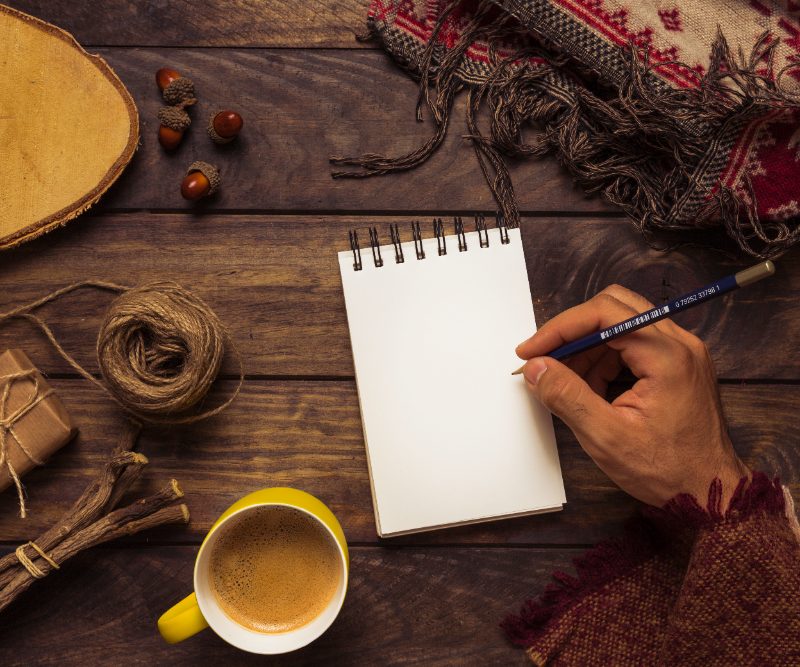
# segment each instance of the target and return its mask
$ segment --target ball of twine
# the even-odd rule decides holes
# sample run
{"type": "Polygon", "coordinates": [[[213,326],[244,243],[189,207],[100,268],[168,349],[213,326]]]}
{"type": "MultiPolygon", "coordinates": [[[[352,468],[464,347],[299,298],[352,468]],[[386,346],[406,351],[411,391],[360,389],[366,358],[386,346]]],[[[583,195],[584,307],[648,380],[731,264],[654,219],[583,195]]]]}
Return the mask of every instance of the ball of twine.
{"type": "Polygon", "coordinates": [[[97,343],[97,358],[103,377],[110,392],[133,413],[148,418],[183,414],[194,408],[206,395],[219,372],[224,352],[225,330],[217,315],[198,297],[172,282],[156,282],[133,288],[123,293],[112,302],[100,328],[97,343]]]}
{"type": "Polygon", "coordinates": [[[34,301],[0,314],[0,323],[15,318],[25,319],[41,329],[58,353],[82,376],[103,390],[129,414],[139,421],[162,424],[179,424],[196,422],[217,414],[229,406],[239,393],[244,379],[242,360],[223,324],[203,300],[174,282],[155,282],[132,288],[101,281],[82,281],[57,290],[34,301]],[[65,351],[46,322],[32,312],[40,307],[76,290],[88,287],[120,293],[110,306],[100,328],[97,341],[97,357],[104,383],[100,382],[65,351]],[[205,398],[220,369],[227,341],[239,364],[239,382],[232,394],[219,406],[203,411],[194,410],[205,398]]]}

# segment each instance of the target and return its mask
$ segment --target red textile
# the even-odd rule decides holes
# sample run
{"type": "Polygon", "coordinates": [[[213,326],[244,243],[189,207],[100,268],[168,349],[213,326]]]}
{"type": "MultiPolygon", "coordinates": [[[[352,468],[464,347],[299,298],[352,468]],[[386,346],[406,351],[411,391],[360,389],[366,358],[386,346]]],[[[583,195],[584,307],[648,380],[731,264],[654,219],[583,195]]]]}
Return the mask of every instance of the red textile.
{"type": "Polygon", "coordinates": [[[523,647],[536,665],[675,665],[707,667],[718,665],[800,665],[800,612],[796,606],[800,590],[800,531],[788,492],[761,473],[755,473],[747,489],[742,481],[725,514],[718,509],[721,490],[718,480],[711,484],[708,507],[703,510],[691,496],[678,496],[663,509],[648,508],[623,539],[597,546],[576,562],[577,578],[556,572],[556,584],[550,586],[538,600],[526,602],[519,614],[508,618],[503,625],[512,641],[523,647]]]}
{"type": "Polygon", "coordinates": [[[758,257],[777,256],[800,239],[800,96],[800,3],[780,0],[715,0],[707,2],[615,0],[372,0],[367,21],[373,34],[403,67],[419,78],[436,127],[432,141],[407,156],[389,157],[374,154],[334,159],[334,163],[363,169],[335,172],[335,176],[370,176],[415,167],[436,150],[445,134],[455,93],[465,86],[470,96],[469,131],[497,203],[512,226],[519,220],[513,186],[504,164],[505,157],[528,158],[554,153],[588,192],[599,192],[626,211],[649,240],[668,245],[679,232],[680,240],[707,241],[708,230],[724,229],[745,252],[758,257]],[[491,119],[488,134],[476,119],[479,106],[488,105],[491,119]],[[524,132],[530,124],[543,132],[533,139],[524,132]]]}

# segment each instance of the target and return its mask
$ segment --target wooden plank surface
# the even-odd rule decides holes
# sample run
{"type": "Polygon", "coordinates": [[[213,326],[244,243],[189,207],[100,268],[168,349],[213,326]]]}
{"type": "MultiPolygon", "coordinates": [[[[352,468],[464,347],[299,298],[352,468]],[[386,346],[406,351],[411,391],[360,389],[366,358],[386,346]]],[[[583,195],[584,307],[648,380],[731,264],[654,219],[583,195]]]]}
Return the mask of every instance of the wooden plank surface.
{"type": "MultiPolygon", "coordinates": [[[[145,432],[139,449],[152,460],[135,495],[156,491],[172,477],[179,479],[193,517],[190,526],[136,537],[135,541],[198,542],[221,512],[246,493],[268,486],[296,486],[319,496],[338,515],[349,541],[358,544],[377,544],[356,390],[352,381],[247,381],[244,391],[228,412],[199,425],[145,432]]],[[[383,540],[382,544],[505,544],[509,545],[586,544],[617,534],[623,522],[635,511],[634,501],[617,489],[583,452],[567,428],[557,422],[557,436],[568,501],[562,512],[383,540]]],[[[54,457],[46,468],[37,469],[26,476],[30,517],[23,521],[15,515],[16,496],[11,488],[0,494],[0,541],[21,542],[34,537],[54,522],[93,477],[114,444],[122,424],[118,410],[83,380],[55,380],[54,384],[81,431],[81,436],[54,457]]],[[[779,476],[796,492],[800,491],[800,429],[794,409],[800,399],[800,386],[764,385],[723,385],[723,401],[738,452],[754,467],[779,476]]],[[[233,388],[233,382],[225,381],[217,398],[233,388]]]]}
{"type": "MultiPolygon", "coordinates": [[[[431,133],[431,124],[414,122],[416,84],[374,45],[356,43],[369,0],[321,0],[311,3],[253,0],[85,3],[74,0],[12,0],[11,5],[62,26],[109,61],[135,97],[142,119],[142,144],[129,169],[93,212],[65,228],[0,257],[0,312],[70,282],[93,277],[135,285],[153,279],[175,279],[204,297],[228,326],[244,357],[248,378],[242,395],[228,412],[200,425],[146,431],[139,448],[152,460],[133,496],[153,491],[171,476],[181,480],[192,515],[191,525],[165,528],[84,553],[15,603],[0,622],[0,665],[143,664],[265,664],[263,659],[234,650],[210,632],[174,647],[163,644],[154,627],[158,615],[190,590],[196,546],[217,515],[242,494],[267,485],[293,485],[317,494],[338,514],[352,548],[351,588],[340,619],[316,644],[268,664],[527,664],[522,655],[507,645],[496,624],[525,598],[535,594],[586,545],[617,533],[636,505],[597,470],[565,427],[557,422],[557,436],[569,503],[563,512],[380,541],[375,529],[347,328],[335,251],[347,248],[347,230],[376,224],[385,239],[389,224],[460,213],[495,209],[468,143],[463,140],[463,99],[457,101],[449,136],[441,150],[421,169],[396,176],[358,181],[330,179],[330,154],[399,153],[417,148],[431,133]],[[166,156],[155,140],[160,99],[152,75],[160,66],[174,67],[195,79],[200,102],[192,111],[195,123],[177,153],[166,156]],[[177,192],[184,170],[196,158],[218,163],[224,183],[219,196],[190,209],[177,192]],[[205,137],[205,118],[218,107],[234,107],[246,117],[241,141],[220,148],[205,137]]],[[[651,251],[615,209],[582,195],[551,158],[512,167],[524,220],[522,230],[532,294],[540,323],[617,281],[659,302],[743,266],[695,247],[667,255],[651,251]]],[[[723,381],[722,397],[737,450],[752,465],[780,477],[800,493],[798,341],[800,270],[789,256],[772,279],[682,315],[679,322],[706,340],[723,381]]],[[[123,423],[118,410],[96,389],[73,375],[39,336],[17,323],[0,327],[0,348],[22,345],[53,380],[82,433],[46,466],[26,476],[31,517],[16,519],[13,491],[0,493],[0,554],[41,532],[76,498],[111,449],[123,423]]],[[[94,371],[93,342],[109,297],[82,292],[42,311],[67,349],[94,371]]],[[[232,389],[235,367],[227,362],[211,403],[232,389]]]]}
{"type": "Polygon", "coordinates": [[[517,611],[521,602],[546,586],[554,569],[567,569],[578,551],[500,548],[476,549],[385,549],[372,547],[351,549],[351,580],[342,612],[329,631],[310,646],[288,655],[268,658],[237,651],[208,630],[180,644],[168,647],[159,637],[155,625],[159,615],[191,591],[195,547],[161,547],[148,549],[100,548],[81,555],[13,603],[0,625],[0,662],[4,667],[38,665],[178,664],[229,665],[390,665],[399,664],[528,665],[523,653],[506,642],[498,625],[507,613],[517,611]]]}
{"type": "MultiPolygon", "coordinates": [[[[406,240],[410,239],[409,217],[293,216],[146,215],[140,214],[86,217],[42,239],[4,254],[0,269],[0,312],[72,282],[94,277],[133,285],[156,279],[175,279],[205,298],[230,329],[245,361],[246,373],[258,376],[353,376],[353,367],[336,251],[348,249],[347,230],[362,229],[376,223],[384,242],[388,242],[388,224],[397,221],[406,240]]],[[[657,301],[676,296],[738,269],[741,265],[709,252],[690,247],[667,255],[650,249],[625,219],[545,217],[524,219],[522,231],[530,282],[538,319],[542,323],[564,309],[582,302],[612,282],[621,283],[657,301]]],[[[786,260],[774,277],[680,315],[676,321],[701,336],[707,343],[721,377],[731,379],[792,379],[800,377],[800,359],[797,354],[800,313],[800,266],[786,260]]],[[[66,348],[83,364],[95,369],[93,341],[111,296],[90,292],[72,296],[42,310],[66,348]]],[[[39,336],[25,346],[42,369],[56,373],[69,372],[39,336]]],[[[0,349],[31,335],[28,323],[0,327],[0,349]]]]}
{"type": "Polygon", "coordinates": [[[359,43],[353,35],[363,33],[369,0],[314,0],[310,2],[294,2],[286,0],[208,0],[201,2],[182,0],[135,2],[128,0],[104,0],[100,11],[97,5],[80,0],[7,0],[6,4],[55,24],[73,34],[80,43],[95,46],[203,46],[318,47],[370,48],[370,44],[359,43]]]}
{"type": "MultiPolygon", "coordinates": [[[[451,130],[441,149],[428,163],[413,171],[382,178],[333,180],[328,159],[333,154],[357,155],[368,151],[398,154],[417,149],[433,132],[431,122],[416,123],[414,112],[418,86],[381,52],[316,50],[105,48],[97,50],[109,63],[134,96],[141,118],[141,146],[122,178],[102,200],[103,209],[189,209],[179,193],[180,180],[189,164],[199,158],[219,165],[224,186],[213,200],[205,200],[199,210],[344,211],[490,210],[496,209],[469,143],[461,138],[465,132],[463,95],[454,108],[451,130]],[[171,66],[194,80],[199,103],[190,112],[195,121],[177,151],[167,155],[156,141],[158,109],[163,103],[153,78],[157,68],[171,66]],[[245,126],[237,142],[216,147],[205,134],[209,114],[220,108],[234,108],[243,115],[245,126]]],[[[527,163],[512,169],[522,210],[612,211],[597,198],[586,198],[552,158],[527,163]]]]}

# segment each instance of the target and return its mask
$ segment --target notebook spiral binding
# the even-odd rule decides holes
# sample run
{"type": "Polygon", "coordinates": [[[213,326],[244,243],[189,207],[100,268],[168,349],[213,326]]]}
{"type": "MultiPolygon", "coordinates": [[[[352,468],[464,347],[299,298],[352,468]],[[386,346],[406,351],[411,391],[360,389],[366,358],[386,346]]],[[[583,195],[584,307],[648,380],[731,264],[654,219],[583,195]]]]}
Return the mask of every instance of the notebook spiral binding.
{"type": "MultiPolygon", "coordinates": [[[[373,262],[376,268],[384,267],[384,260],[381,254],[379,235],[376,227],[372,226],[369,230],[369,240],[373,262]]],[[[437,251],[440,256],[447,254],[445,226],[442,218],[434,218],[433,223],[433,232],[437,242],[437,251]]],[[[399,228],[396,223],[392,223],[389,228],[391,243],[394,249],[395,263],[404,263],[405,259],[402,247],[399,228]]],[[[489,237],[485,216],[477,213],[474,217],[475,229],[478,233],[479,245],[482,249],[489,247],[489,237]]],[[[350,245],[353,255],[353,267],[356,272],[363,269],[360,244],[356,230],[349,230],[350,245]]],[[[461,216],[455,216],[453,220],[453,224],[458,243],[458,252],[464,252],[468,250],[465,226],[461,216]]],[[[425,259],[425,254],[422,241],[422,235],[419,222],[415,221],[410,223],[417,261],[425,259]]],[[[495,222],[500,234],[500,243],[505,244],[511,243],[508,231],[508,225],[502,213],[498,212],[495,216],[495,222]]]]}

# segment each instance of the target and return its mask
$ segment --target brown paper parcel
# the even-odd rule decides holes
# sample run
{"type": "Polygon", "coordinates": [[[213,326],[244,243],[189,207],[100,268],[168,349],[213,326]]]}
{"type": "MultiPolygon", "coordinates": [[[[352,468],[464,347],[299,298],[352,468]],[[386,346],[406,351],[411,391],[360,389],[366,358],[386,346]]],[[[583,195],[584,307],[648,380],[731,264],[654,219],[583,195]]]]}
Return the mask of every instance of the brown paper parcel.
{"type": "MultiPolygon", "coordinates": [[[[7,461],[20,477],[37,465],[34,459],[43,462],[72,438],[76,432],[69,415],[60,400],[23,351],[15,349],[0,353],[0,398],[4,395],[7,382],[4,377],[32,370],[31,376],[11,381],[5,406],[0,405],[0,428],[5,429],[5,438],[7,461]],[[36,404],[11,424],[4,424],[4,420],[37,398],[42,398],[36,404]],[[33,459],[25,453],[25,449],[32,455],[33,459]],[[38,392],[34,395],[38,381],[38,392]]],[[[8,466],[4,463],[0,468],[0,492],[13,483],[8,466]]]]}

